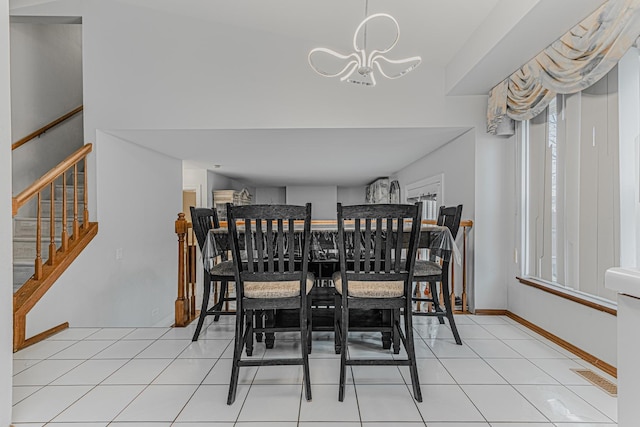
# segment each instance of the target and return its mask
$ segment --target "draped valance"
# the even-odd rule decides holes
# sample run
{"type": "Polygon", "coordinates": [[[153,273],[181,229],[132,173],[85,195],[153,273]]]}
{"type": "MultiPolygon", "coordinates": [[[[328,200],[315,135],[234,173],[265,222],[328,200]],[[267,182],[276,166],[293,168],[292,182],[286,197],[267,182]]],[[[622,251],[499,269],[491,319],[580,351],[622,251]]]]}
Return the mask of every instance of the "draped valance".
{"type": "Polygon", "coordinates": [[[528,120],[542,112],[557,94],[568,94],[578,92],[594,84],[612,69],[640,35],[640,0],[609,0],[588,17],[491,90],[489,96],[487,118],[487,132],[493,134],[509,134],[514,127],[509,125],[512,120],[528,120]]]}

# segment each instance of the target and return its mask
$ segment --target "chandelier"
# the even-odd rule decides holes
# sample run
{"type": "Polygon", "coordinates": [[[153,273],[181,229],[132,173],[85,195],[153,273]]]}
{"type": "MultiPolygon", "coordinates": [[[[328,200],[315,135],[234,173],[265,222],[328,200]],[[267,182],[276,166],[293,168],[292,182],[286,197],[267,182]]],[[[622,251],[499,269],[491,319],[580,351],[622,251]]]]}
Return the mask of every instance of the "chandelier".
{"type": "Polygon", "coordinates": [[[417,67],[421,62],[421,56],[415,56],[404,59],[390,59],[385,56],[397,43],[400,35],[398,22],[391,15],[384,13],[379,13],[368,16],[368,0],[365,2],[365,18],[359,25],[354,33],[353,42],[354,52],[346,55],[327,48],[321,47],[313,49],[308,53],[308,62],[314,71],[324,77],[339,77],[343,81],[372,87],[376,85],[375,70],[384,77],[391,79],[399,78],[417,67]],[[373,20],[390,22],[393,26],[395,35],[389,45],[367,50],[367,25],[373,20]],[[318,66],[314,58],[323,58],[337,63],[339,71],[328,71],[318,66]],[[358,38],[362,38],[362,45],[359,44],[358,38]]]}

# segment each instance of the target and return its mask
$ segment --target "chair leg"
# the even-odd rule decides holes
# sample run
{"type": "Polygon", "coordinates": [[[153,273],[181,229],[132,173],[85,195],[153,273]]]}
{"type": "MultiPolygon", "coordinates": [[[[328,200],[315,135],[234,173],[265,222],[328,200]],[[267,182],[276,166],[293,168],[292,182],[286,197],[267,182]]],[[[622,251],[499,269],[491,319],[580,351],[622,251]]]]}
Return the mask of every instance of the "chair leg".
{"type": "MultiPolygon", "coordinates": [[[[446,316],[449,321],[450,326],[457,345],[462,345],[462,342],[454,320],[453,308],[451,303],[450,298],[445,298],[444,301],[446,313],[446,316]]],[[[443,291],[449,294],[448,284],[446,280],[441,283],[443,283],[443,291]]]]}
{"type": "Polygon", "coordinates": [[[349,319],[349,315],[347,306],[343,302],[341,310],[341,356],[340,373],[339,394],[338,398],[341,403],[344,399],[344,395],[346,379],[346,362],[348,349],[347,345],[348,329],[349,319]]]}
{"type": "MultiPolygon", "coordinates": [[[[441,312],[442,312],[442,307],[441,309],[438,296],[437,283],[435,282],[429,282],[430,290],[433,301],[434,310],[436,313],[441,312]]],[[[438,316],[438,319],[440,324],[445,324],[444,320],[442,316],[438,316]]]]}
{"type": "Polygon", "coordinates": [[[307,341],[308,351],[307,349],[308,354],[312,354],[312,329],[313,331],[312,324],[312,308],[311,299],[307,297],[307,310],[306,314],[307,330],[307,341]]]}
{"type": "MultiPolygon", "coordinates": [[[[414,290],[413,295],[413,297],[418,298],[422,297],[421,296],[421,286],[420,282],[414,282],[415,285],[413,289],[414,290]]],[[[421,308],[421,302],[422,301],[418,300],[416,302],[416,306],[415,310],[420,312],[421,308]]]]}
{"type": "MultiPolygon", "coordinates": [[[[405,345],[409,361],[410,361],[410,372],[412,381],[412,385],[415,399],[419,402],[423,402],[421,391],[418,375],[415,351],[412,321],[412,317],[410,314],[411,305],[409,302],[408,307],[405,311],[404,321],[405,325],[405,345]]],[[[400,324],[399,319],[395,326],[400,330],[400,324]]]]}
{"type": "MultiPolygon", "coordinates": [[[[265,324],[264,322],[265,314],[264,310],[256,310],[255,315],[255,321],[254,325],[259,328],[264,328],[265,324]]],[[[255,332],[255,336],[256,340],[258,343],[263,342],[263,333],[261,332],[255,332]]]]}
{"type": "Polygon", "coordinates": [[[253,348],[253,334],[254,310],[246,310],[246,314],[245,318],[246,324],[246,339],[245,346],[246,346],[245,350],[247,356],[252,356],[253,348]]]}
{"type": "Polygon", "coordinates": [[[240,303],[238,303],[236,315],[236,325],[234,347],[234,352],[228,397],[227,404],[229,405],[233,404],[235,400],[238,382],[239,372],[239,364],[244,344],[244,334],[243,327],[244,323],[242,307],[240,303]]]}
{"type": "Polygon", "coordinates": [[[335,296],[334,311],[334,346],[335,354],[340,354],[342,346],[341,345],[341,335],[340,331],[341,325],[340,319],[341,315],[341,296],[337,292],[335,296]]]}
{"type": "Polygon", "coordinates": [[[306,400],[311,401],[312,397],[311,390],[309,366],[308,349],[309,342],[308,327],[309,327],[308,322],[307,303],[301,305],[300,312],[300,316],[301,348],[303,364],[303,370],[305,394],[306,400]]]}
{"type": "Polygon", "coordinates": [[[392,310],[392,315],[391,324],[392,332],[393,354],[400,354],[400,334],[396,331],[395,324],[399,325],[400,319],[400,309],[396,310],[392,310]]]}
{"type": "Polygon", "coordinates": [[[392,347],[392,341],[396,340],[395,334],[393,328],[393,317],[392,310],[382,309],[381,312],[382,322],[383,328],[389,325],[391,326],[390,331],[391,332],[387,332],[383,329],[381,333],[382,337],[382,345],[383,349],[387,350],[392,347]]]}
{"type": "MultiPolygon", "coordinates": [[[[222,306],[225,301],[227,297],[228,289],[228,281],[226,280],[222,280],[220,286],[220,297],[216,304],[214,308],[215,310],[220,311],[222,310],[222,306]]],[[[214,321],[219,321],[220,317],[220,314],[215,314],[214,319],[214,321]]]]}
{"type": "Polygon", "coordinates": [[[205,319],[207,315],[209,299],[210,297],[211,282],[210,277],[207,271],[204,272],[204,283],[203,296],[200,314],[197,326],[191,341],[197,341],[203,325],[205,319]]]}
{"type": "MultiPolygon", "coordinates": [[[[275,310],[267,310],[263,321],[266,328],[271,328],[275,326],[275,310]]],[[[264,336],[265,346],[268,349],[273,349],[275,344],[275,332],[265,332],[264,336]]]]}

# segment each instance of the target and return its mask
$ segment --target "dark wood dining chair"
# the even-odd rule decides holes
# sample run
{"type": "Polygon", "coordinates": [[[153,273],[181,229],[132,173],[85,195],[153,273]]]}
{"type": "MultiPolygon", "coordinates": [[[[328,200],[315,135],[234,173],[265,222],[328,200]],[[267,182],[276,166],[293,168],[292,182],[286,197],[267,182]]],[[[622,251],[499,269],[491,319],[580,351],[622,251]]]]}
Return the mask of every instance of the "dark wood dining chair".
{"type": "Polygon", "coordinates": [[[415,354],[412,321],[412,315],[400,316],[401,311],[411,314],[411,287],[420,232],[421,205],[376,204],[345,206],[337,204],[338,232],[338,247],[340,270],[332,276],[338,296],[336,300],[336,310],[340,310],[336,330],[341,343],[341,358],[338,400],[343,402],[347,366],[360,365],[392,365],[409,366],[414,396],[417,401],[422,401],[415,354]],[[350,357],[348,349],[348,332],[350,328],[350,313],[351,309],[366,310],[391,310],[390,324],[381,323],[380,332],[387,331],[400,339],[407,353],[407,359],[381,359],[377,358],[355,359],[350,357]],[[353,230],[345,228],[346,221],[353,222],[353,230]],[[404,332],[399,321],[404,317],[404,332]],[[405,228],[410,226],[410,233],[405,233],[405,228]],[[347,240],[354,243],[347,248],[347,240]]]}
{"type": "MultiPolygon", "coordinates": [[[[457,344],[461,346],[462,342],[454,320],[453,307],[450,300],[449,279],[450,257],[442,259],[442,266],[437,260],[435,255],[431,254],[428,260],[416,260],[416,265],[413,279],[416,283],[413,301],[431,303],[433,306],[433,311],[414,311],[413,314],[420,316],[433,316],[438,317],[440,324],[444,324],[444,318],[448,319],[454,338],[457,344]],[[426,297],[421,291],[420,282],[429,282],[430,297],[426,297]],[[440,303],[437,285],[439,281],[442,287],[443,301],[445,308],[443,311],[440,303]]],[[[448,207],[441,206],[438,215],[437,224],[445,226],[449,229],[454,240],[457,235],[460,224],[463,205],[448,207]]]]}
{"type": "MultiPolygon", "coordinates": [[[[228,283],[235,280],[233,266],[233,262],[226,260],[226,253],[221,254],[221,262],[214,265],[208,270],[204,268],[204,282],[202,304],[197,326],[193,336],[192,341],[197,341],[206,317],[213,314],[215,321],[219,320],[220,315],[231,315],[236,313],[233,311],[225,310],[223,306],[236,299],[228,297],[228,283]],[[214,297],[214,304],[209,308],[209,303],[212,287],[214,291],[214,296],[219,294],[217,301],[214,297]],[[220,281],[220,288],[218,294],[217,285],[220,281]]],[[[220,227],[217,215],[215,209],[205,208],[196,208],[192,206],[190,208],[193,230],[200,249],[202,253],[210,229],[220,227]]]]}
{"type": "Polygon", "coordinates": [[[310,292],[316,279],[309,271],[311,229],[311,203],[304,206],[280,205],[260,205],[238,206],[227,204],[227,214],[236,286],[236,324],[232,370],[227,404],[232,404],[235,400],[240,366],[302,365],[306,400],[311,400],[311,393],[308,352],[311,334],[310,292]],[[299,331],[301,340],[301,357],[287,358],[248,358],[252,355],[254,333],[275,333],[284,331],[299,331]],[[298,320],[292,325],[255,323],[256,312],[269,311],[274,312],[279,310],[298,311],[298,320]],[[299,234],[295,229],[295,222],[303,222],[303,228],[299,234]],[[246,350],[246,358],[242,358],[242,351],[246,350]]]}

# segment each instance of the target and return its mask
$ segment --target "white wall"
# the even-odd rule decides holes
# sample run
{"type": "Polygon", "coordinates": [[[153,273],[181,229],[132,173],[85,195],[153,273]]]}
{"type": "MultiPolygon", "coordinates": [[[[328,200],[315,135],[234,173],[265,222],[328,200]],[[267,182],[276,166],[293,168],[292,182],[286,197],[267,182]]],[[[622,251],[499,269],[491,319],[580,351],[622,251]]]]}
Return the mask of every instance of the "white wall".
{"type": "Polygon", "coordinates": [[[345,187],[337,186],[337,201],[345,205],[351,205],[364,204],[366,199],[366,186],[357,186],[345,187]]]}
{"type": "Polygon", "coordinates": [[[286,187],[257,187],[255,192],[254,203],[257,204],[286,204],[286,187]]]}
{"type": "MultiPolygon", "coordinates": [[[[254,202],[257,204],[281,204],[290,203],[287,199],[286,187],[257,187],[254,202]]],[[[337,201],[346,205],[361,204],[365,203],[365,186],[342,187],[337,186],[337,201]]],[[[313,195],[318,190],[314,187],[304,187],[313,195]]],[[[322,196],[318,196],[318,203],[321,203],[323,199],[322,196]]],[[[331,190],[330,204],[333,199],[333,190],[331,190]]],[[[332,214],[335,218],[335,212],[329,213],[327,209],[327,214],[332,214]]]]}
{"type": "Polygon", "coordinates": [[[520,284],[515,278],[509,285],[508,290],[510,311],[587,352],[605,362],[617,367],[617,317],[550,294],[526,285],[520,284]]]}
{"type": "Polygon", "coordinates": [[[312,219],[329,220],[336,220],[337,187],[333,186],[286,186],[286,203],[292,205],[304,205],[307,203],[312,203],[312,219]]]}
{"type": "Polygon", "coordinates": [[[174,222],[182,204],[182,162],[98,131],[95,147],[96,168],[94,172],[98,194],[99,233],[27,317],[28,336],[66,321],[72,326],[150,326],[172,315],[177,294],[177,238],[174,232],[174,222]],[[122,259],[116,259],[117,249],[122,249],[122,259]]]}
{"type": "Polygon", "coordinates": [[[11,420],[12,396],[12,350],[13,326],[12,290],[10,285],[12,281],[12,248],[11,244],[12,232],[10,211],[12,191],[11,186],[11,127],[9,45],[8,0],[2,0],[0,4],[0,56],[0,207],[0,271],[0,426],[8,426],[11,420]]]}
{"type": "Polygon", "coordinates": [[[473,230],[475,242],[474,249],[474,265],[475,307],[482,309],[508,309],[507,285],[515,276],[515,268],[514,259],[516,222],[515,165],[515,138],[492,138],[482,132],[477,134],[475,168],[475,217],[473,230]]]}
{"type": "Polygon", "coordinates": [[[212,206],[206,202],[211,199],[208,190],[207,180],[208,174],[206,169],[198,169],[184,168],[183,166],[183,190],[190,190],[195,191],[197,195],[198,205],[197,207],[205,207],[212,206]]]}
{"type": "MultiPolygon", "coordinates": [[[[432,153],[416,161],[397,173],[396,178],[400,184],[402,201],[406,202],[407,193],[406,189],[407,185],[435,176],[443,174],[443,205],[448,206],[463,204],[463,219],[475,220],[476,189],[475,184],[475,157],[476,135],[474,131],[470,130],[432,153]]],[[[467,261],[469,267],[467,273],[467,291],[470,307],[474,309],[474,247],[475,225],[468,234],[467,261]]],[[[454,284],[456,295],[461,295],[462,289],[462,266],[454,262],[455,274],[454,284]]],[[[460,230],[456,240],[461,252],[463,235],[460,230]]],[[[485,286],[480,276],[477,288],[479,294],[485,286]]],[[[494,304],[493,300],[484,304],[494,304]]],[[[485,306],[479,308],[490,308],[485,306]]]]}
{"type": "MultiPolygon", "coordinates": [[[[445,70],[425,63],[402,79],[382,82],[374,89],[342,84],[330,79],[324,79],[309,70],[305,54],[316,45],[302,38],[293,39],[244,28],[239,29],[203,16],[188,16],[179,4],[141,0],[134,2],[82,2],[83,35],[85,118],[85,137],[92,141],[97,129],[212,129],[402,127],[466,127],[475,129],[475,177],[468,186],[474,188],[475,205],[476,289],[476,306],[480,308],[506,308],[513,240],[513,141],[485,134],[486,96],[445,97],[445,70]],[[147,28],[168,28],[166,32],[148,31],[147,28]]],[[[15,10],[15,14],[36,13],[41,6],[49,15],[59,2],[52,1],[24,10],[15,10]]],[[[154,183],[149,183],[151,193],[160,194],[164,190],[154,183]]],[[[95,266],[84,264],[83,269],[89,274],[95,266]]],[[[334,219],[334,211],[322,215],[334,219]]],[[[166,226],[171,227],[175,209],[166,226]]],[[[96,204],[96,198],[90,195],[90,204],[96,204]]],[[[335,204],[337,196],[331,196],[331,203],[335,204]]],[[[98,266],[101,274],[109,271],[98,266]]]]}
{"type": "Polygon", "coordinates": [[[395,178],[399,181],[402,194],[402,200],[406,201],[406,186],[429,177],[444,174],[443,193],[443,202],[445,206],[463,204],[463,218],[473,220],[475,211],[475,143],[476,137],[475,132],[471,130],[426,156],[417,160],[397,173],[395,178]]]}
{"type": "MultiPolygon", "coordinates": [[[[11,78],[12,140],[17,141],[82,104],[82,26],[74,24],[60,24],[50,25],[23,23],[10,23],[11,45],[11,78]]],[[[36,139],[29,142],[13,152],[13,191],[15,195],[77,149],[83,144],[83,114],[80,113],[36,139]]]]}
{"type": "Polygon", "coordinates": [[[619,109],[619,142],[620,194],[620,229],[625,231],[620,236],[620,267],[635,267],[640,266],[640,198],[637,190],[640,180],[640,116],[640,50],[632,47],[618,64],[619,77],[618,81],[620,90],[618,91],[619,109]],[[635,155],[627,155],[631,152],[635,155]]]}

